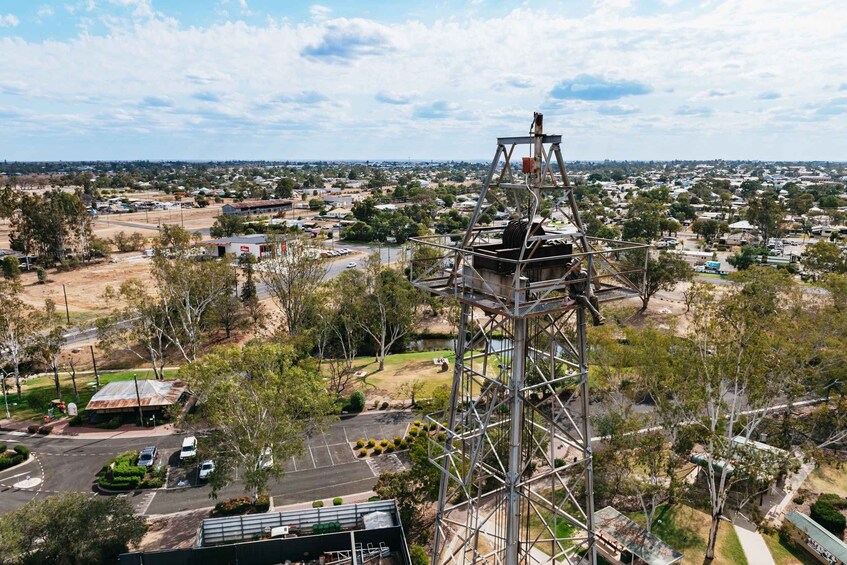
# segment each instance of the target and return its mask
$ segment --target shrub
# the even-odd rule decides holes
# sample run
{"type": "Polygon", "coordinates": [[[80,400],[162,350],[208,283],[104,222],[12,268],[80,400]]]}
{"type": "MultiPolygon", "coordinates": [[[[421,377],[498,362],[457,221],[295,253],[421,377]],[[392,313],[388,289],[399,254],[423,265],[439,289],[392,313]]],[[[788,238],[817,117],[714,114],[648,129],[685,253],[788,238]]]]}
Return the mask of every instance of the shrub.
{"type": "Polygon", "coordinates": [[[374,456],[381,455],[382,453],[382,448],[378,446],[373,448],[372,455],[374,456]]]}
{"type": "Polygon", "coordinates": [[[312,507],[315,508],[322,508],[324,505],[322,501],[315,501],[312,503],[312,507]]]}
{"type": "Polygon", "coordinates": [[[68,425],[72,427],[81,425],[84,423],[83,418],[82,416],[78,414],[78,415],[71,417],[68,422],[68,425]]]}
{"type": "Polygon", "coordinates": [[[26,400],[29,407],[38,411],[43,411],[47,409],[50,404],[50,401],[54,398],[55,390],[46,387],[33,390],[27,395],[26,400]]]}
{"type": "Polygon", "coordinates": [[[42,426],[38,428],[38,433],[42,435],[48,435],[52,432],[52,427],[48,426],[42,426]]]}
{"type": "Polygon", "coordinates": [[[381,405],[380,406],[380,410],[385,410],[389,408],[389,404],[387,401],[383,401],[381,405]]]}
{"type": "Polygon", "coordinates": [[[369,448],[373,448],[376,444],[376,440],[373,439],[369,439],[367,442],[367,447],[369,448]]]}
{"type": "Polygon", "coordinates": [[[139,488],[144,489],[148,488],[153,489],[161,488],[164,484],[164,479],[159,477],[148,477],[141,480],[139,484],[139,488]]]}
{"type": "Polygon", "coordinates": [[[847,498],[845,498],[833,493],[823,493],[818,498],[818,502],[824,502],[830,505],[839,510],[847,509],[847,498]]]}
{"type": "Polygon", "coordinates": [[[121,416],[116,416],[106,421],[98,424],[97,423],[96,427],[102,429],[116,429],[120,427],[123,422],[121,416]]]}
{"type": "Polygon", "coordinates": [[[47,281],[47,274],[46,270],[42,267],[38,267],[36,270],[37,280],[38,284],[45,284],[47,281]]]}
{"type": "Polygon", "coordinates": [[[793,500],[794,503],[798,505],[802,505],[805,501],[805,497],[801,495],[796,497],[793,500]]]}
{"type": "Polygon", "coordinates": [[[404,440],[405,441],[401,441],[399,445],[398,444],[399,449],[403,450],[408,448],[408,445],[406,441],[404,440]]]}
{"type": "Polygon", "coordinates": [[[357,440],[355,445],[357,449],[360,449],[364,447],[365,445],[365,440],[361,439],[360,439],[358,440],[357,440]]]}
{"type": "Polygon", "coordinates": [[[270,497],[266,494],[262,494],[257,497],[254,507],[257,512],[263,513],[268,511],[270,507],[270,497]]]}
{"type": "Polygon", "coordinates": [[[332,502],[334,506],[338,506],[343,504],[343,499],[340,497],[335,497],[332,502]]]}
{"type": "Polygon", "coordinates": [[[428,428],[430,431],[434,431],[437,430],[437,426],[438,427],[436,422],[430,422],[428,428]]]}
{"type": "Polygon", "coordinates": [[[412,427],[408,430],[407,435],[407,436],[411,437],[415,437],[418,433],[418,429],[414,427],[412,427]]]}
{"type": "Polygon", "coordinates": [[[413,426],[415,427],[419,427],[421,425],[421,421],[419,420],[414,420],[413,422],[413,426]]]}
{"type": "Polygon", "coordinates": [[[380,446],[384,448],[385,447],[389,444],[388,440],[384,439],[383,439],[379,441],[380,445],[380,446]]]}
{"type": "Polygon", "coordinates": [[[395,446],[399,446],[402,441],[402,438],[399,436],[394,436],[393,441],[393,442],[395,446]]]}
{"type": "Polygon", "coordinates": [[[137,477],[116,477],[110,480],[106,474],[98,478],[98,485],[102,488],[109,490],[135,490],[139,486],[141,479],[137,477]]]}
{"type": "Polygon", "coordinates": [[[332,533],[341,531],[341,526],[340,522],[329,522],[325,523],[319,523],[312,526],[312,534],[319,534],[332,533]]]}
{"type": "Polygon", "coordinates": [[[391,453],[394,452],[395,448],[393,445],[389,445],[385,448],[385,452],[387,453],[391,453]]]}
{"type": "Polygon", "coordinates": [[[444,442],[446,439],[446,433],[444,432],[439,432],[437,435],[437,440],[440,442],[444,442]]]}
{"type": "Polygon", "coordinates": [[[424,547],[417,545],[411,545],[409,550],[411,562],[412,565],[430,565],[429,557],[424,547]]]}
{"type": "Polygon", "coordinates": [[[358,454],[358,455],[360,458],[365,457],[368,455],[368,450],[366,449],[361,449],[358,454]]]}
{"type": "Polygon", "coordinates": [[[560,458],[555,458],[553,464],[554,462],[554,467],[558,468],[566,465],[566,461],[564,459],[560,458]]]}
{"type": "Polygon", "coordinates": [[[3,277],[8,280],[18,280],[21,274],[19,261],[15,256],[9,255],[3,258],[2,262],[2,267],[3,277]]]}
{"type": "Polygon", "coordinates": [[[820,500],[811,505],[810,512],[810,517],[836,536],[843,536],[844,529],[847,524],[847,519],[833,506],[827,502],[820,500]]]}
{"type": "Polygon", "coordinates": [[[360,412],[364,409],[366,400],[364,393],[358,390],[352,393],[349,400],[348,404],[350,411],[356,412],[360,412]]]}
{"type": "Polygon", "coordinates": [[[29,456],[30,452],[29,448],[25,446],[21,445],[18,445],[13,448],[15,452],[16,452],[26,458],[27,457],[29,456]]]}
{"type": "Polygon", "coordinates": [[[7,447],[6,444],[2,443],[0,443],[0,456],[1,456],[7,451],[7,447]]]}
{"type": "Polygon", "coordinates": [[[27,459],[29,452],[28,448],[21,446],[15,446],[12,453],[6,453],[6,445],[0,445],[0,471],[4,470],[23,462],[27,459]]]}
{"type": "Polygon", "coordinates": [[[369,497],[368,502],[380,501],[382,499],[378,496],[371,496],[373,497],[369,497]]]}
{"type": "Polygon", "coordinates": [[[214,514],[221,516],[227,516],[238,515],[246,513],[252,509],[253,505],[249,497],[240,497],[217,503],[214,508],[214,514]]]}

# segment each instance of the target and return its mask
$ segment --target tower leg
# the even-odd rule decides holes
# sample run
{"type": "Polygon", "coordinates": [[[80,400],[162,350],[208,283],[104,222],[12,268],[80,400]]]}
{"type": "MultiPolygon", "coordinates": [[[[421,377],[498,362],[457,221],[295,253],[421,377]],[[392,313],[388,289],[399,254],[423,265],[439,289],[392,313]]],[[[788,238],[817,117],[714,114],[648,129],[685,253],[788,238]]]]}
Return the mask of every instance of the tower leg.
{"type": "Polygon", "coordinates": [[[527,327],[527,319],[517,317],[514,321],[514,336],[512,358],[513,363],[509,393],[511,397],[510,432],[508,472],[505,486],[507,499],[506,550],[505,565],[519,565],[519,551],[521,512],[521,495],[519,485],[523,463],[522,459],[523,421],[523,399],[522,392],[525,372],[527,327]]]}

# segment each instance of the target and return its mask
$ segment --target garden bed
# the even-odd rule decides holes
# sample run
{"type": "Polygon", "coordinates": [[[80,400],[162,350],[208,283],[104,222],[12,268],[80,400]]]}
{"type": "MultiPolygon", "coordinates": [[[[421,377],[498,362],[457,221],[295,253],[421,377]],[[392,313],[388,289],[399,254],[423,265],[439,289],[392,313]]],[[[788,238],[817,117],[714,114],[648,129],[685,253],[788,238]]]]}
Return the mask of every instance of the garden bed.
{"type": "Polygon", "coordinates": [[[160,488],[164,485],[166,472],[165,467],[146,467],[136,465],[139,453],[135,451],[129,451],[119,455],[104,465],[97,476],[97,486],[104,491],[129,491],[139,489],[151,489],[160,488]]]}

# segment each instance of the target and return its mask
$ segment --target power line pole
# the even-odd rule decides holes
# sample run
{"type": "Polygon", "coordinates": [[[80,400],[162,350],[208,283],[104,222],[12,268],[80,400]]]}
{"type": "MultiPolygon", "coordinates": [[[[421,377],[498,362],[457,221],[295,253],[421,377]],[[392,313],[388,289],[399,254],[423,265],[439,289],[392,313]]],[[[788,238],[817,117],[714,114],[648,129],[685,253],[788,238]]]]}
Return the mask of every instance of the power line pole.
{"type": "Polygon", "coordinates": [[[141,402],[140,394],[138,384],[137,374],[134,373],[133,376],[135,387],[137,398],[137,402],[139,417],[139,425],[143,426],[143,412],[141,402]]]}
{"type": "Polygon", "coordinates": [[[66,310],[66,315],[67,323],[70,324],[70,320],[68,302],[66,289],[66,285],[64,283],[62,286],[63,290],[65,306],[66,310]]]}
{"type": "Polygon", "coordinates": [[[97,368],[93,345],[89,345],[95,378],[97,391],[100,387],[99,374],[97,368]]]}

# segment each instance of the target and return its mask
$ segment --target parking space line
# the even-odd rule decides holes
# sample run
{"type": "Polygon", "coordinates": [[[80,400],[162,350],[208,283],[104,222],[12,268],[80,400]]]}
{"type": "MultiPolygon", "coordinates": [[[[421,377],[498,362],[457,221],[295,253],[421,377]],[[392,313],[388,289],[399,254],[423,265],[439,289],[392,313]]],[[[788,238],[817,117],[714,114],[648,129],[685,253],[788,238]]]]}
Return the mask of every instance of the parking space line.
{"type": "Polygon", "coordinates": [[[296,461],[294,457],[293,456],[291,457],[295,472],[297,471],[296,461]]]}
{"type": "Polygon", "coordinates": [[[350,443],[346,430],[346,426],[342,426],[342,430],[343,430],[346,443],[350,443]]]}
{"type": "Polygon", "coordinates": [[[335,463],[332,456],[331,450],[327,441],[326,442],[326,437],[324,433],[323,437],[327,452],[329,455],[331,466],[335,466],[335,463]]]}
{"type": "Polygon", "coordinates": [[[309,452],[312,462],[314,468],[318,468],[317,467],[314,456],[312,450],[311,446],[307,446],[309,451],[309,452]]]}

